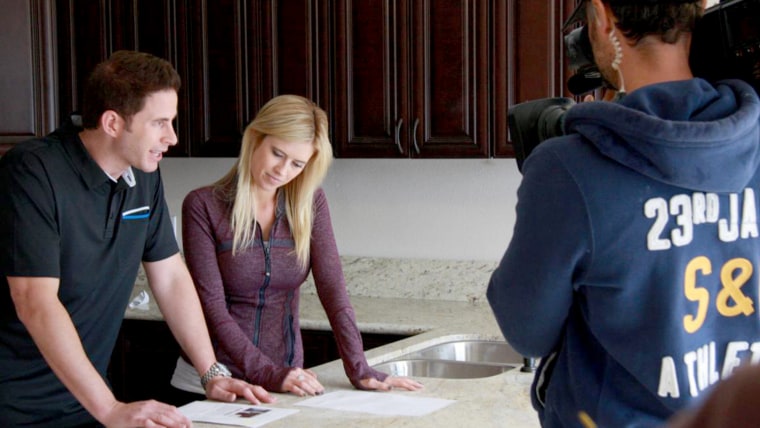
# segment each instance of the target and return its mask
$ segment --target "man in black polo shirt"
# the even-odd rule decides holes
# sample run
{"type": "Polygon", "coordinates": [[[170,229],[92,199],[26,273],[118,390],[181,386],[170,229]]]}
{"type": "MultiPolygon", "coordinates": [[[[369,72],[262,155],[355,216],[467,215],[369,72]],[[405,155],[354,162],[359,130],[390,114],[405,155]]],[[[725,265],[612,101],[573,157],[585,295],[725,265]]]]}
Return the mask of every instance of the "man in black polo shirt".
{"type": "Polygon", "coordinates": [[[48,136],[17,145],[0,160],[0,426],[142,426],[149,424],[172,427],[190,425],[190,421],[172,406],[152,401],[125,404],[116,400],[104,380],[108,363],[139,267],[142,261],[153,293],[175,337],[206,381],[207,397],[228,402],[242,396],[253,403],[273,401],[264,389],[230,378],[225,368],[216,362],[196,292],[190,276],[180,256],[168,216],[158,165],[165,151],[178,141],[171,122],[176,115],[179,77],[168,62],[147,54],[122,50],[97,67],[88,80],[81,119],[76,117],[48,136]]]}

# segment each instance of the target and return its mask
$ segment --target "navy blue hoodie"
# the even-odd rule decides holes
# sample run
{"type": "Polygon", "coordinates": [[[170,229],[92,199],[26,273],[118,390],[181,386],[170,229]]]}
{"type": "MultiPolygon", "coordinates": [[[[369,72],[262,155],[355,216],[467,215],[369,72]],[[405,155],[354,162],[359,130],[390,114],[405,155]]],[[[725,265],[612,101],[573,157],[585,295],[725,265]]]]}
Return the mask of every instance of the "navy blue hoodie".
{"type": "Polygon", "coordinates": [[[617,102],[585,102],[572,107],[565,116],[565,136],[542,142],[524,162],[513,237],[488,286],[488,298],[504,336],[522,354],[542,358],[533,387],[533,402],[544,427],[581,426],[578,413],[586,412],[602,428],[657,426],[679,409],[698,403],[717,381],[730,375],[742,361],[760,362],[760,335],[759,300],[760,244],[757,224],[760,189],[760,102],[752,87],[741,81],[726,81],[714,86],[701,79],[656,84],[637,89],[617,102]]]}

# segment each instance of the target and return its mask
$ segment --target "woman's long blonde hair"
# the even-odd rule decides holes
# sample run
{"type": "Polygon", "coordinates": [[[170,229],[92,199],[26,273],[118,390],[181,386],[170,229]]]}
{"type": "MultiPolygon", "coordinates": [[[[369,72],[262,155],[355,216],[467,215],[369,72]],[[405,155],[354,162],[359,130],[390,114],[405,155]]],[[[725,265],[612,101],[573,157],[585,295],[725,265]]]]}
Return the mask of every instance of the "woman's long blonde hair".
{"type": "Polygon", "coordinates": [[[332,160],[332,150],[328,135],[328,121],[326,113],[312,101],[303,97],[294,95],[279,95],[266,103],[247,127],[243,136],[240,155],[236,163],[227,174],[214,184],[215,190],[221,198],[231,203],[231,227],[233,231],[233,255],[251,244],[255,236],[256,210],[251,169],[252,155],[267,135],[288,141],[313,141],[314,152],[301,173],[281,189],[284,193],[287,217],[294,240],[296,257],[302,268],[308,266],[313,214],[313,203],[314,195],[326,175],[332,160]]]}

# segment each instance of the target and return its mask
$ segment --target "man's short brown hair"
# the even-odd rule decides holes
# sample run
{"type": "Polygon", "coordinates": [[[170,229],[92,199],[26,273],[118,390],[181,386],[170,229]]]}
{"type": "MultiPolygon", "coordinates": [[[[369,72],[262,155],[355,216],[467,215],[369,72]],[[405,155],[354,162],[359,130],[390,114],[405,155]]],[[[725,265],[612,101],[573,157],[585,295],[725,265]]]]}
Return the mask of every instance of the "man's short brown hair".
{"type": "Polygon", "coordinates": [[[659,36],[664,43],[675,43],[682,33],[692,33],[697,21],[703,14],[702,0],[654,1],[621,1],[601,0],[609,4],[613,13],[618,20],[617,26],[626,38],[636,41],[640,40],[644,37],[651,35],[659,36]]]}
{"type": "Polygon", "coordinates": [[[107,60],[97,65],[90,75],[86,83],[83,100],[81,107],[83,127],[87,129],[98,128],[101,115],[108,110],[116,111],[120,115],[129,123],[131,118],[143,108],[146,97],[155,92],[171,89],[178,91],[182,82],[178,73],[168,61],[147,53],[123,50],[114,52],[107,60]]]}

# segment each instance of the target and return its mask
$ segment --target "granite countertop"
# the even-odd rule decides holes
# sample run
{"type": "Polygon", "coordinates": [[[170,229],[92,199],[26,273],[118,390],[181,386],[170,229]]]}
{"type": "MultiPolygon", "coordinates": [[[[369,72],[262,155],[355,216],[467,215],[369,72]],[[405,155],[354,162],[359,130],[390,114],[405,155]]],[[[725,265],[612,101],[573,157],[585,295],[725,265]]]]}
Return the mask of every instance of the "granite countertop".
{"type": "MultiPolygon", "coordinates": [[[[502,336],[485,298],[485,286],[496,263],[425,260],[411,260],[360,258],[342,258],[349,293],[360,330],[370,333],[407,334],[414,336],[365,352],[371,366],[435,344],[451,340],[470,339],[503,340],[502,336]]],[[[498,375],[479,379],[456,379],[418,378],[426,387],[419,392],[393,391],[393,394],[451,399],[457,402],[423,417],[391,417],[297,406],[304,399],[288,394],[275,394],[278,400],[276,407],[299,409],[298,413],[266,425],[270,427],[342,427],[363,425],[369,427],[459,427],[464,426],[534,428],[540,427],[535,411],[531,407],[529,390],[533,375],[514,369],[498,375]]],[[[329,324],[314,289],[311,280],[301,288],[300,323],[304,329],[329,330],[329,324]]],[[[345,375],[341,361],[337,360],[313,368],[327,392],[353,389],[345,375]]],[[[144,309],[127,309],[127,318],[155,320],[163,319],[152,299],[144,309]]],[[[133,295],[145,290],[145,279],[143,274],[138,280],[133,295]]],[[[212,427],[216,425],[196,423],[200,427],[212,427]]]]}

